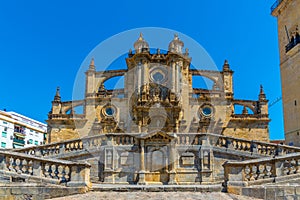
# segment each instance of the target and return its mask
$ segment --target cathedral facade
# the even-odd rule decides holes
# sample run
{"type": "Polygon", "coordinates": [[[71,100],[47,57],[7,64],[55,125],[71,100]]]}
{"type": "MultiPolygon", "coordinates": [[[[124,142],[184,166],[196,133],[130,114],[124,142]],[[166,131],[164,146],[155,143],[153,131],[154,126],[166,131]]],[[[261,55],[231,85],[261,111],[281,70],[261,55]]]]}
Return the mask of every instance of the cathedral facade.
{"type": "Polygon", "coordinates": [[[192,69],[188,50],[183,50],[184,44],[176,34],[169,44],[168,52],[162,52],[158,49],[153,52],[141,34],[134,44],[134,51],[130,50],[126,59],[127,69],[97,71],[93,59],[86,73],[85,99],[73,101],[62,101],[58,90],[52,102],[52,108],[48,115],[49,143],[58,142],[78,138],[105,135],[107,139],[99,151],[99,167],[96,171],[100,173],[100,179],[104,182],[136,182],[135,173],[139,176],[138,181],[141,185],[147,182],[159,182],[171,184],[177,182],[189,183],[202,182],[212,182],[218,175],[213,173],[213,166],[211,162],[213,153],[202,134],[208,133],[252,140],[269,141],[269,130],[268,101],[261,86],[257,101],[249,100],[235,99],[233,89],[233,72],[226,60],[221,71],[192,69]],[[124,89],[106,89],[104,83],[115,76],[124,76],[124,89]],[[206,89],[193,87],[193,76],[201,76],[210,79],[213,83],[211,88],[206,89]],[[83,113],[79,114],[74,112],[76,107],[83,107],[83,113]],[[242,106],[242,113],[236,113],[235,106],[242,106]]]}
{"type": "Polygon", "coordinates": [[[268,101],[261,86],[258,101],[235,99],[233,89],[233,71],[225,60],[222,71],[202,70],[190,68],[191,60],[188,51],[183,52],[183,43],[176,35],[169,45],[169,52],[161,53],[159,49],[152,53],[148,44],[141,35],[134,44],[135,51],[130,50],[126,59],[127,69],[101,71],[97,71],[93,59],[91,62],[89,68],[86,72],[86,82],[85,99],[77,101],[62,101],[58,90],[53,102],[48,121],[49,128],[49,142],[53,142],[100,134],[113,133],[125,133],[132,132],[137,133],[154,132],[159,130],[168,133],[213,133],[240,138],[251,139],[255,138],[262,141],[269,141],[268,125],[269,121],[268,110],[268,101]],[[111,78],[124,75],[124,89],[109,90],[105,88],[104,83],[111,78]],[[193,88],[193,76],[204,76],[214,82],[211,89],[193,88]],[[243,111],[237,115],[235,109],[236,104],[244,107],[243,111]],[[83,113],[76,115],[74,107],[83,107],[83,113]]]}

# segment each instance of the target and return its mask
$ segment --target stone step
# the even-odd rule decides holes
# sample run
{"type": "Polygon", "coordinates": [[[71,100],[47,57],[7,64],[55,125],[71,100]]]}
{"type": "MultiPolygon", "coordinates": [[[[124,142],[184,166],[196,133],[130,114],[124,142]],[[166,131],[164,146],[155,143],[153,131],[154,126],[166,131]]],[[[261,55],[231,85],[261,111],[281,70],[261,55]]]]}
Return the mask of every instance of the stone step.
{"type": "Polygon", "coordinates": [[[152,185],[154,184],[146,185],[131,185],[107,184],[93,184],[92,187],[92,191],[102,191],[102,192],[106,191],[127,192],[141,191],[148,192],[175,192],[179,191],[192,192],[221,192],[223,188],[221,184],[211,185],[152,185]]]}
{"type": "Polygon", "coordinates": [[[88,192],[88,188],[84,187],[69,187],[53,185],[46,184],[32,183],[10,183],[6,184],[4,183],[0,183],[0,199],[7,199],[11,200],[16,199],[24,199],[41,200],[58,197],[62,197],[71,195],[80,194],[88,192]]]}

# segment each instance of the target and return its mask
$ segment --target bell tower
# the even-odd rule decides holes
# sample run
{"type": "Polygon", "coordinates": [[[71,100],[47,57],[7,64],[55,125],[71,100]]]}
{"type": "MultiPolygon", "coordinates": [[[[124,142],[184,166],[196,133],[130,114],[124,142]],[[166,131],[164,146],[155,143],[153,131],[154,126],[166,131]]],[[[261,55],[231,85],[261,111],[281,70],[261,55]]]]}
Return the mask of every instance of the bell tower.
{"type": "Polygon", "coordinates": [[[279,41],[280,61],[281,82],[282,86],[282,96],[284,116],[284,128],[286,143],[290,145],[300,146],[300,85],[300,35],[299,37],[300,29],[300,0],[277,0],[274,4],[271,9],[273,16],[277,17],[278,25],[278,37],[279,41]]]}

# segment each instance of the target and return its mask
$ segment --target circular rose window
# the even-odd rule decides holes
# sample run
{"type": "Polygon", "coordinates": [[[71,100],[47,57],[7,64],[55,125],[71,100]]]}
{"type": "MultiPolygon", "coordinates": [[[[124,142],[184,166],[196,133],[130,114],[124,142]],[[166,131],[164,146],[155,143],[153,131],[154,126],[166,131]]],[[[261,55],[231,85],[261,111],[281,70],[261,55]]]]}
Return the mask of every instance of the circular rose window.
{"type": "Polygon", "coordinates": [[[212,108],[210,107],[206,107],[202,108],[202,113],[206,116],[210,116],[212,113],[212,108]]]}
{"type": "Polygon", "coordinates": [[[114,109],[111,107],[109,107],[105,109],[105,112],[108,116],[112,116],[114,113],[114,109]]]}
{"type": "Polygon", "coordinates": [[[106,106],[102,109],[102,113],[106,116],[109,117],[113,117],[115,115],[116,111],[114,107],[109,105],[110,106],[106,106]]]}
{"type": "Polygon", "coordinates": [[[201,107],[199,110],[199,114],[200,114],[205,117],[211,117],[213,114],[214,110],[212,106],[208,104],[206,104],[202,106],[201,107]]]}

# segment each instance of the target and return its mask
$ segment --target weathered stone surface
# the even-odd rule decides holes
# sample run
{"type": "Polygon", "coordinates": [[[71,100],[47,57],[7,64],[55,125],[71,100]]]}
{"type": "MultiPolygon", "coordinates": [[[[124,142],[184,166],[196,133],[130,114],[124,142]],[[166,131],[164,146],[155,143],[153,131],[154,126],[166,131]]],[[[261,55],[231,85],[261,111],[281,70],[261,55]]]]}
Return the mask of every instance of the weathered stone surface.
{"type": "Polygon", "coordinates": [[[59,198],[55,198],[52,200],[77,200],[98,199],[105,200],[116,199],[120,200],[137,199],[151,199],[155,200],[168,199],[184,199],[191,200],[195,199],[216,200],[231,200],[235,199],[242,200],[259,200],[255,198],[237,195],[222,193],[215,193],[217,192],[210,193],[188,192],[91,192],[86,194],[85,194],[59,198]]]}
{"type": "Polygon", "coordinates": [[[264,199],[266,196],[266,192],[265,188],[261,188],[257,187],[255,188],[243,188],[241,194],[242,195],[243,195],[256,198],[264,199]]]}
{"type": "Polygon", "coordinates": [[[276,198],[276,194],[275,190],[276,192],[276,188],[266,188],[266,194],[265,198],[268,199],[274,199],[275,200],[276,198]]]}
{"type": "Polygon", "coordinates": [[[298,68],[300,61],[300,43],[288,51],[286,51],[286,46],[291,43],[292,37],[295,38],[297,31],[299,35],[299,23],[300,19],[299,15],[300,3],[298,0],[286,0],[281,2],[277,8],[272,12],[273,16],[276,16],[278,20],[278,34],[279,46],[280,62],[280,66],[282,93],[282,97],[284,116],[284,129],[286,144],[292,144],[300,147],[299,131],[300,133],[300,124],[298,123],[300,116],[300,112],[295,110],[299,107],[300,92],[295,92],[300,86],[300,80],[299,82],[300,70],[294,70],[298,68]]]}

